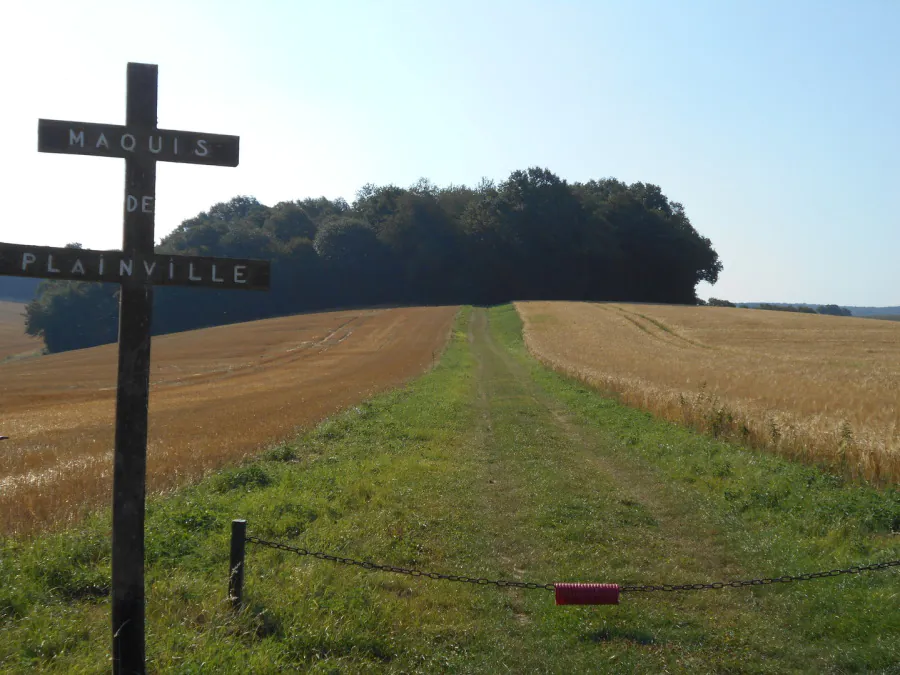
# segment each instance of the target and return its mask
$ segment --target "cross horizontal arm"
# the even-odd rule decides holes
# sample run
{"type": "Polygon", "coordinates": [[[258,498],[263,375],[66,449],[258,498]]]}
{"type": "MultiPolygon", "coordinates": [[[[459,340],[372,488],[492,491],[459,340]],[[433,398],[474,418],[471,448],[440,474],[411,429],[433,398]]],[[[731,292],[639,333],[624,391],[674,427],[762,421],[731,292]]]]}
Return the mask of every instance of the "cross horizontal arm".
{"type": "Polygon", "coordinates": [[[102,251],[68,248],[40,247],[0,243],[0,276],[11,276],[97,282],[119,283],[133,285],[168,285],[206,287],[237,290],[268,290],[270,283],[270,262],[261,260],[154,254],[144,255],[119,251],[102,251]]]}
{"type": "Polygon", "coordinates": [[[138,156],[151,158],[161,161],[235,167],[239,162],[239,136],[161,129],[145,129],[116,125],[69,121],[40,119],[38,125],[38,150],[42,152],[126,158],[138,156]]]}

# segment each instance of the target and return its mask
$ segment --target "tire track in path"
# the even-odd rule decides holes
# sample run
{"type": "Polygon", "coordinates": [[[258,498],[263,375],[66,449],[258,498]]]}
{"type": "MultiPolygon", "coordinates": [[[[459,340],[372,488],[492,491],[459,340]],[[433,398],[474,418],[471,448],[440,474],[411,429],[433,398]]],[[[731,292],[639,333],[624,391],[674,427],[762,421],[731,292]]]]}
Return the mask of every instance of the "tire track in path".
{"type": "MultiPolygon", "coordinates": [[[[663,546],[671,553],[678,551],[689,559],[691,551],[720,549],[710,569],[695,568],[687,571],[701,573],[739,572],[719,543],[701,534],[695,523],[685,522],[682,517],[689,507],[648,471],[616,461],[601,450],[608,441],[573,417],[563,404],[541,390],[526,368],[495,340],[490,330],[487,312],[480,309],[474,311],[469,333],[471,345],[478,363],[478,403],[482,425],[479,433],[484,444],[499,448],[511,437],[517,438],[519,449],[534,448],[535,456],[524,460],[519,456],[494,455],[489,457],[488,466],[495,467],[494,494],[501,494],[515,486],[526,491],[521,484],[542,479],[535,475],[527,476],[526,469],[545,469],[572,490],[577,492],[586,482],[601,485],[621,503],[635,505],[650,516],[667,535],[663,546]],[[543,447],[555,447],[552,455],[540,454],[543,447]]],[[[521,504],[507,503],[507,517],[514,518],[521,512],[521,504]]],[[[500,513],[508,500],[502,499],[490,509],[500,513]]]]}
{"type": "MultiPolygon", "coordinates": [[[[747,574],[730,550],[717,525],[704,517],[691,495],[664,483],[650,469],[615,456],[608,446],[616,442],[588,422],[577,418],[555,397],[542,390],[532,376],[526,362],[502,345],[492,331],[487,310],[475,309],[469,325],[469,343],[476,361],[475,425],[468,446],[479,469],[472,507],[482,513],[480,538],[490,540],[497,569],[518,580],[542,582],[587,581],[626,583],[681,583],[736,578],[747,574]]],[[[746,594],[709,593],[705,594],[666,594],[665,598],[626,597],[631,609],[643,607],[653,616],[646,625],[675,623],[696,624],[708,640],[728,640],[717,627],[721,621],[732,631],[749,622],[753,634],[774,629],[771,606],[762,613],[748,612],[746,594]]],[[[508,590],[511,636],[526,640],[538,605],[522,591],[508,590]]],[[[582,639],[596,639],[585,624],[582,639]]]]}

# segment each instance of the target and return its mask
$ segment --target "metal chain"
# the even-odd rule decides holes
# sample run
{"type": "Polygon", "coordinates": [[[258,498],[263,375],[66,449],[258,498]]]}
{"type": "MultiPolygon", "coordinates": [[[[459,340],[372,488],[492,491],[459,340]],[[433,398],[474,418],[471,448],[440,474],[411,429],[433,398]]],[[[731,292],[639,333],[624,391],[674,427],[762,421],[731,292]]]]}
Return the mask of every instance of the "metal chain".
{"type": "Polygon", "coordinates": [[[867,571],[875,571],[900,566],[900,560],[890,561],[827,571],[770,578],[724,582],[688,584],[680,585],[640,585],[624,586],[620,588],[620,592],[684,591],[691,590],[705,590],[767,585],[775,583],[788,583],[796,581],[804,581],[821,578],[841,576],[847,574],[857,574],[867,571]]]}
{"type": "MultiPolygon", "coordinates": [[[[271,542],[252,536],[247,536],[246,541],[271,548],[295,553],[302,556],[307,556],[369,570],[376,570],[432,579],[484,585],[529,589],[555,590],[555,585],[529,582],[502,580],[493,580],[456,575],[443,574],[352,559],[309,550],[276,542],[271,542]]],[[[633,585],[620,587],[620,593],[632,592],[710,590],[768,585],[775,583],[786,583],[874,571],[900,566],[900,560],[890,561],[827,571],[788,576],[737,581],[675,585],[670,584],[656,585],[633,585]]]]}
{"type": "Polygon", "coordinates": [[[492,580],[484,578],[476,578],[458,575],[451,575],[381,564],[336,556],[320,552],[315,552],[302,548],[279,543],[266,541],[252,536],[247,536],[246,541],[275,549],[292,552],[304,556],[309,556],[342,564],[354,566],[369,570],[377,570],[402,574],[415,577],[423,577],[438,580],[443,580],[480,585],[494,585],[500,587],[507,587],[529,589],[555,590],[553,584],[543,584],[527,582],[504,580],[492,580]]]}

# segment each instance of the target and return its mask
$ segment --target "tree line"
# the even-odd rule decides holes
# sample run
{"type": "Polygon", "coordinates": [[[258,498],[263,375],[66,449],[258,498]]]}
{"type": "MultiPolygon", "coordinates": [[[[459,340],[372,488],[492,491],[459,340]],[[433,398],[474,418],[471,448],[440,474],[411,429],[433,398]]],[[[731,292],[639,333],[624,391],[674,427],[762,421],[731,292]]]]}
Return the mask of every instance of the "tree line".
{"type": "Polygon", "coordinates": [[[848,309],[834,304],[822,305],[814,307],[809,305],[789,305],[764,303],[760,303],[756,308],[765,310],[804,313],[835,316],[852,316],[852,312],[848,309]]]}
{"type": "MultiPolygon", "coordinates": [[[[159,243],[157,253],[268,259],[272,261],[272,290],[263,294],[171,287],[156,288],[153,324],[155,334],[330,308],[395,304],[495,304],[515,299],[632,301],[696,304],[695,288],[700,281],[715,283],[723,266],[709,239],[696,232],[680,203],[669,200],[657,185],[638,182],[629,185],[613,178],[571,184],[542,167],[516,171],[499,184],[485,179],[476,187],[452,185],[440,188],[424,178],[411,187],[364,185],[351,204],[342,199],[311,198],[265,206],[252,197],[239,196],[186,220],[159,243]]],[[[49,351],[62,351],[115,341],[117,332],[117,285],[50,281],[42,283],[26,311],[27,332],[43,337],[49,351]]]]}
{"type": "Polygon", "coordinates": [[[815,306],[802,304],[798,305],[785,304],[757,303],[736,304],[727,300],[711,297],[705,302],[699,300],[698,304],[704,304],[709,306],[728,307],[736,307],[777,311],[849,317],[854,315],[850,309],[833,304],[815,306]]]}

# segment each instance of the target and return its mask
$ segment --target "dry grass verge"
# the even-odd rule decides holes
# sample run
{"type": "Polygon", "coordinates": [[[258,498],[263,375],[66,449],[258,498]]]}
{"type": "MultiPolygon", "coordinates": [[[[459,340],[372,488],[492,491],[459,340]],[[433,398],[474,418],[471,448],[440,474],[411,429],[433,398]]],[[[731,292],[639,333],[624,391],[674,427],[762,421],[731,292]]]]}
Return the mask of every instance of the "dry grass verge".
{"type": "MultiPolygon", "coordinates": [[[[399,385],[427,369],[449,335],[456,307],[347,311],[290,317],[212,328],[153,339],[148,452],[148,490],[157,491],[172,488],[265,447],[389,387],[399,385]]],[[[84,512],[110,501],[117,347],[108,346],[0,364],[0,434],[11,437],[0,445],[0,533],[25,533],[52,523],[71,522],[84,512]]]]}
{"type": "Polygon", "coordinates": [[[623,402],[713,435],[737,440],[880,485],[900,483],[900,324],[857,319],[725,308],[561,302],[525,302],[516,304],[525,325],[525,341],[531,353],[546,365],[602,389],[615,393],[623,402]]]}

